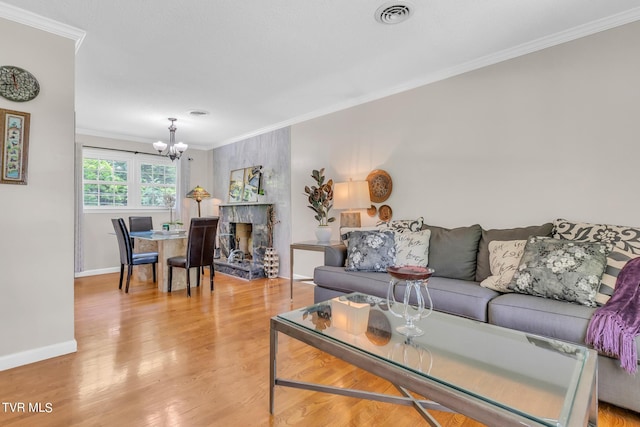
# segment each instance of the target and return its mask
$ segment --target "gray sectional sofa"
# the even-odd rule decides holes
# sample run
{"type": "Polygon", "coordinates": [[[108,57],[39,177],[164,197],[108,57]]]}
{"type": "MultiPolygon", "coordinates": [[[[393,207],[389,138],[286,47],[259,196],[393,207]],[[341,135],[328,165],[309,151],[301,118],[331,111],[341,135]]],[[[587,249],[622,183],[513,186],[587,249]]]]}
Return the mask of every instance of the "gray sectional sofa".
{"type": "MultiPolygon", "coordinates": [[[[483,230],[480,225],[450,229],[426,225],[420,227],[432,230],[429,244],[428,263],[436,271],[427,283],[435,310],[501,326],[583,345],[589,321],[596,308],[578,304],[523,294],[500,292],[480,286],[480,282],[490,275],[488,243],[492,241],[526,239],[530,236],[551,236],[555,225],[549,223],[539,226],[505,229],[483,230]]],[[[386,298],[390,276],[385,272],[346,271],[347,247],[326,247],[324,265],[314,269],[314,301],[319,302],[352,292],[359,292],[386,298]]],[[[640,413],[640,373],[633,376],[621,368],[619,360],[600,354],[598,360],[598,395],[600,400],[640,413]]],[[[403,286],[398,285],[396,298],[400,298],[404,291],[403,286]]],[[[640,339],[636,338],[636,346],[640,356],[640,339]]]]}

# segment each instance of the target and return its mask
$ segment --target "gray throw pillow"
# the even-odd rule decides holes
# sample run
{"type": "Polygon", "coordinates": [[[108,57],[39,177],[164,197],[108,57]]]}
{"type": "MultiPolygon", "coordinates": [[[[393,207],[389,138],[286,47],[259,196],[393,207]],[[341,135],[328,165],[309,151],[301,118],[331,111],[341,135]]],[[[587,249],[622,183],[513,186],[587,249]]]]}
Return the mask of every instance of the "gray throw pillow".
{"type": "Polygon", "coordinates": [[[577,303],[591,307],[596,307],[596,296],[602,275],[606,266],[607,250],[605,245],[599,243],[577,242],[548,238],[530,237],[527,242],[518,268],[508,288],[515,292],[564,301],[577,303]]]}
{"type": "Polygon", "coordinates": [[[355,271],[386,272],[387,267],[394,266],[396,259],[396,255],[394,237],[394,231],[354,231],[349,234],[347,253],[347,262],[346,271],[355,271]]]}
{"type": "Polygon", "coordinates": [[[431,231],[429,246],[429,254],[428,265],[435,270],[433,276],[452,278],[456,279],[474,281],[475,275],[478,244],[480,239],[482,230],[480,225],[476,224],[471,226],[449,229],[436,226],[425,225],[424,228],[431,231]]]}
{"type": "Polygon", "coordinates": [[[496,229],[482,230],[482,234],[478,248],[476,273],[475,280],[481,282],[491,275],[490,263],[489,259],[490,255],[488,247],[490,241],[497,241],[525,240],[531,236],[539,236],[548,237],[552,235],[553,223],[545,223],[545,224],[533,226],[505,229],[496,229]]]}

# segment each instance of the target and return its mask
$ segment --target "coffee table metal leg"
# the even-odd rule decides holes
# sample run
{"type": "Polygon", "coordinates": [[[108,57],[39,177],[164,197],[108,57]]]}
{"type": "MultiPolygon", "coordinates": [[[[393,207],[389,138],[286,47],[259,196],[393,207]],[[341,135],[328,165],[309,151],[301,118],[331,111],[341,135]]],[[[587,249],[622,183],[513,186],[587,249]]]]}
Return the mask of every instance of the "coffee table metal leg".
{"type": "Polygon", "coordinates": [[[596,372],[592,387],[591,394],[591,399],[592,399],[590,408],[589,417],[589,426],[597,426],[598,422],[598,400],[597,396],[598,380],[597,367],[596,372]]]}
{"type": "Polygon", "coordinates": [[[294,267],[293,265],[294,261],[294,249],[290,247],[290,298],[292,303],[293,301],[293,283],[294,279],[293,275],[294,267]]]}
{"type": "Polygon", "coordinates": [[[270,404],[270,414],[273,415],[274,413],[275,386],[277,370],[276,362],[277,354],[277,335],[278,333],[273,324],[273,320],[271,321],[270,336],[270,404]]]}
{"type": "MultiPolygon", "coordinates": [[[[413,402],[413,406],[416,411],[420,413],[420,414],[430,426],[435,427],[441,427],[441,424],[434,418],[430,415],[424,407],[432,402],[426,403],[426,402],[417,400],[414,396],[403,387],[398,386],[394,384],[394,385],[404,396],[408,398],[413,402]]],[[[451,411],[439,404],[433,401],[433,407],[438,410],[449,412],[451,411]]]]}

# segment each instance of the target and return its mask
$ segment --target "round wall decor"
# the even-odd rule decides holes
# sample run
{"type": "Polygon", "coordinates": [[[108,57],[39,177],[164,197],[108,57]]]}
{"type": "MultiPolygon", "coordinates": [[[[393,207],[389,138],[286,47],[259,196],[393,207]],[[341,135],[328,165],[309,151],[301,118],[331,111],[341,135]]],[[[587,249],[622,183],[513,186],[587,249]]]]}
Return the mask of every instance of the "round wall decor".
{"type": "Polygon", "coordinates": [[[367,213],[370,217],[374,217],[376,215],[377,211],[377,207],[373,205],[371,205],[370,208],[367,209],[367,213]]]}
{"type": "Polygon", "coordinates": [[[377,169],[369,173],[366,180],[368,181],[371,201],[375,203],[380,203],[388,199],[392,190],[392,181],[390,175],[386,171],[377,169]]]}
{"type": "Polygon", "coordinates": [[[32,100],[39,94],[40,88],[38,81],[31,73],[21,68],[14,66],[0,66],[0,96],[12,101],[19,102],[23,102],[32,100]]]}
{"type": "Polygon", "coordinates": [[[390,206],[387,205],[383,205],[379,207],[378,212],[378,213],[380,220],[387,222],[391,220],[392,216],[392,210],[390,206]]]}

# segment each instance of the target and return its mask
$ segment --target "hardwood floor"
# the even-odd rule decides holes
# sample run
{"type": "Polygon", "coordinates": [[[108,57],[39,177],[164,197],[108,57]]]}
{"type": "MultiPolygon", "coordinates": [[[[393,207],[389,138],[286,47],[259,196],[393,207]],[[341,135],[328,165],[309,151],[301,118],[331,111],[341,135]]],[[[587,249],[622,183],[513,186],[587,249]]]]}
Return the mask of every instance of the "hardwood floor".
{"type": "MultiPolygon", "coordinates": [[[[289,302],[289,282],[283,279],[244,281],[217,273],[214,293],[209,292],[207,279],[204,286],[192,290],[192,298],[187,298],[184,290],[168,294],[158,293],[152,283],[132,282],[129,295],[117,289],[118,274],[80,278],[75,281],[77,353],[1,372],[0,377],[0,425],[5,426],[306,426],[407,426],[422,425],[423,421],[412,408],[281,387],[277,387],[275,415],[270,417],[268,409],[269,377],[269,318],[278,313],[311,304],[312,286],[300,283],[294,285],[294,303],[289,302]],[[28,412],[30,404],[39,403],[41,412],[28,412]],[[20,403],[24,403],[25,411],[10,411],[20,403]]],[[[279,374],[283,376],[389,393],[396,391],[389,383],[282,335],[279,342],[279,374]]],[[[601,403],[599,414],[599,427],[640,426],[640,415],[601,403]]],[[[441,412],[433,414],[444,427],[473,427],[482,425],[462,416],[441,412]]]]}

